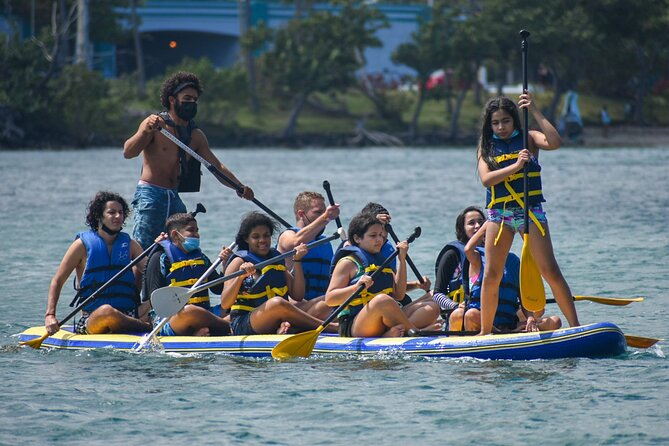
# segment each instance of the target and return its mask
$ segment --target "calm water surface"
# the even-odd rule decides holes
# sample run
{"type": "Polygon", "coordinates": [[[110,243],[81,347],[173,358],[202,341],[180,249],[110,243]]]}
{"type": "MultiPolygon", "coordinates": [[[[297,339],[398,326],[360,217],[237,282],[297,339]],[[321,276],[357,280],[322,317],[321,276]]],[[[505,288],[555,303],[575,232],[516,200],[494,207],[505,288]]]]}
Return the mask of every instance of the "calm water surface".
{"type": "MultiPolygon", "coordinates": [[[[669,444],[669,370],[662,344],[647,351],[631,350],[621,357],[601,360],[575,359],[527,362],[388,358],[313,358],[287,363],[214,355],[172,356],[155,352],[138,355],[109,351],[78,352],[17,349],[15,335],[28,327],[42,324],[48,284],[75,232],[84,229],[85,206],[97,189],[114,189],[130,200],[139,174],[140,160],[124,160],[119,149],[108,150],[0,153],[0,209],[5,217],[0,234],[0,371],[3,382],[0,407],[0,444],[137,444],[157,441],[169,444],[537,444],[669,444]]],[[[629,334],[668,338],[669,242],[669,147],[662,149],[566,149],[542,154],[544,187],[556,256],[575,294],[614,296],[647,296],[646,302],[613,308],[588,302],[577,303],[581,322],[613,321],[629,334]]],[[[256,191],[257,198],[291,222],[292,199],[303,189],[322,191],[322,180],[329,179],[345,224],[368,200],[381,201],[391,212],[396,233],[407,236],[415,226],[421,226],[424,234],[411,247],[410,254],[420,270],[434,279],[433,262],[442,245],[453,238],[454,218],[468,204],[482,204],[485,192],[476,179],[474,149],[373,149],[362,151],[330,149],[284,150],[217,150],[224,162],[256,191]]],[[[198,217],[204,251],[212,255],[233,240],[241,215],[256,208],[217,183],[205,170],[202,193],[182,196],[190,210],[201,201],[209,212],[198,217]]],[[[57,313],[64,315],[73,292],[66,285],[57,313]]],[[[512,249],[520,254],[520,238],[512,249]]]]}

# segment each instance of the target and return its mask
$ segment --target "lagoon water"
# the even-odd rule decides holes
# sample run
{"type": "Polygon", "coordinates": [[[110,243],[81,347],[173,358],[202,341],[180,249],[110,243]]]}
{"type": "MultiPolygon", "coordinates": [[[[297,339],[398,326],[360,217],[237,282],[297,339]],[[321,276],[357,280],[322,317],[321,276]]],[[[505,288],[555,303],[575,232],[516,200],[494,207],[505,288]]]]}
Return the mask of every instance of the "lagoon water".
{"type": "MultiPolygon", "coordinates": [[[[73,352],[18,349],[16,334],[31,326],[42,324],[48,284],[76,231],[83,230],[85,206],[97,189],[112,189],[131,199],[141,166],[139,159],[124,160],[119,150],[0,152],[0,209],[5,220],[0,229],[0,344],[0,444],[176,444],[418,444],[422,445],[511,444],[589,445],[594,444],[669,444],[669,372],[666,342],[645,351],[632,349],[618,358],[512,362],[463,359],[351,358],[313,358],[286,363],[211,355],[175,356],[150,351],[139,355],[110,351],[73,352]]],[[[641,149],[566,148],[542,155],[544,187],[556,256],[575,295],[646,296],[646,301],[621,308],[586,302],[577,303],[581,322],[613,321],[627,333],[669,339],[669,214],[669,141],[667,148],[641,149]]],[[[407,236],[416,225],[424,232],[409,251],[420,271],[434,279],[434,260],[442,245],[453,238],[454,218],[468,204],[482,204],[485,192],[476,177],[474,149],[272,149],[216,149],[217,155],[256,191],[257,198],[290,222],[293,197],[303,189],[322,191],[321,182],[327,178],[342,209],[343,224],[369,200],[382,202],[391,212],[396,233],[407,236]]],[[[212,255],[232,241],[242,214],[256,208],[217,183],[205,169],[201,193],[183,195],[189,210],[202,201],[208,212],[198,217],[204,251],[212,255]]],[[[73,294],[68,283],[57,312],[62,317],[73,294]]],[[[520,237],[512,249],[520,254],[520,237]]]]}

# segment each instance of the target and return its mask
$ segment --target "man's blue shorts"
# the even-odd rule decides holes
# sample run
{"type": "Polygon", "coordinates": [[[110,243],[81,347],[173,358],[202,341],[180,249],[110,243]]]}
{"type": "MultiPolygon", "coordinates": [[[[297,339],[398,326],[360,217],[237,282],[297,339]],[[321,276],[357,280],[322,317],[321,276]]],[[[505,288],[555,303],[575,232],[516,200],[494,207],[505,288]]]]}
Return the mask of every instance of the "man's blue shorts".
{"type": "Polygon", "coordinates": [[[164,231],[165,223],[168,217],[176,213],[183,213],[187,212],[186,208],[179,195],[177,189],[168,189],[142,182],[137,185],[135,194],[132,203],[132,208],[134,215],[134,222],[132,236],[144,249],[148,248],[154,241],[160,233],[164,231]]]}

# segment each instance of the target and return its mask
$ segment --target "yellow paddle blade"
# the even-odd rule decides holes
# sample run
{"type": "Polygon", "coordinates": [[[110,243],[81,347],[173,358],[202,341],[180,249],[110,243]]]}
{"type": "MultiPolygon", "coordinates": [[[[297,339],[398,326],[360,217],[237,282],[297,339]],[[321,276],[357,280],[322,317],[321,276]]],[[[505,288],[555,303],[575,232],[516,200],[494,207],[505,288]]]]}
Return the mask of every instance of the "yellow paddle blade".
{"type": "Polygon", "coordinates": [[[520,288],[522,305],[529,311],[536,312],[543,310],[546,303],[545,289],[541,275],[530,251],[528,234],[524,234],[524,241],[521,255],[520,272],[520,288]]]}
{"type": "Polygon", "coordinates": [[[26,345],[31,347],[35,349],[39,349],[44,340],[49,336],[48,333],[45,332],[41,337],[37,338],[27,341],[20,342],[21,345],[26,345]]]}
{"type": "Polygon", "coordinates": [[[289,359],[295,357],[309,357],[314,347],[319,335],[325,327],[321,325],[317,329],[293,335],[278,343],[272,350],[272,357],[280,360],[289,359]]]}
{"type": "Polygon", "coordinates": [[[602,304],[616,306],[625,306],[629,304],[635,302],[641,302],[645,299],[642,297],[629,298],[615,297],[610,297],[588,296],[574,296],[574,300],[578,301],[581,300],[586,300],[602,304]]]}
{"type": "Polygon", "coordinates": [[[664,339],[651,338],[625,334],[625,338],[628,346],[636,348],[648,348],[652,346],[658,342],[662,341],[664,339]]]}

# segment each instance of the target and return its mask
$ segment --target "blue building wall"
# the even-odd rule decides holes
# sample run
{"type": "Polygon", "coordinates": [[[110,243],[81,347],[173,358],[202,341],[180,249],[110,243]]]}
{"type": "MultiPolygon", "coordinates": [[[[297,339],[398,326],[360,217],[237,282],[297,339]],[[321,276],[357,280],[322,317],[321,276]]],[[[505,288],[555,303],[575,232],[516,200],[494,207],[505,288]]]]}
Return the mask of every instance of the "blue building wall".
{"type": "MultiPolygon", "coordinates": [[[[177,63],[185,56],[210,58],[217,67],[229,67],[237,61],[240,53],[239,42],[240,31],[238,2],[219,0],[149,0],[137,11],[141,20],[140,31],[144,45],[144,50],[148,76],[162,73],[167,66],[177,63]],[[170,42],[176,43],[175,48],[170,48],[170,42]]],[[[383,44],[382,48],[369,48],[365,54],[367,65],[364,70],[368,73],[383,73],[390,76],[394,75],[413,74],[408,67],[394,65],[391,60],[391,54],[399,44],[409,41],[412,33],[417,29],[419,18],[426,15],[429,10],[426,6],[375,5],[388,16],[390,27],[379,31],[378,36],[383,44]]],[[[264,20],[271,28],[278,28],[294,17],[294,6],[282,3],[263,1],[252,1],[251,6],[251,20],[253,24],[264,20]]],[[[332,8],[325,4],[317,4],[316,9],[332,8]]],[[[130,13],[126,9],[121,12],[130,13]]]]}

